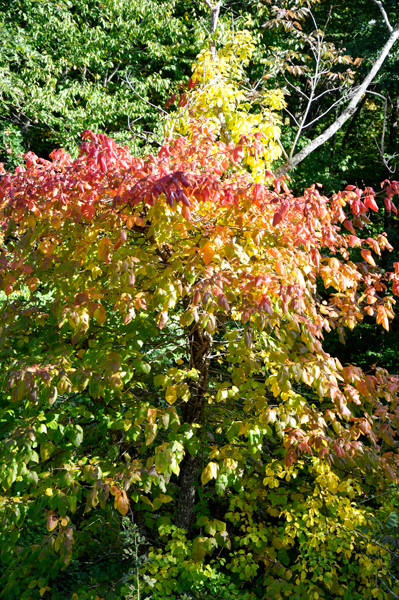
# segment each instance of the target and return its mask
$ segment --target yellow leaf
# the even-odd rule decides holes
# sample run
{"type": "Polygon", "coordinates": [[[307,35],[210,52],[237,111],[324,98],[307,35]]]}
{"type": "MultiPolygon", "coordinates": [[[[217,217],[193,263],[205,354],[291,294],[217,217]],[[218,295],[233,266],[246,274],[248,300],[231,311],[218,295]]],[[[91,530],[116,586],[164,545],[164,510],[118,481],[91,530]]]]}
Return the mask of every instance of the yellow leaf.
{"type": "Polygon", "coordinates": [[[201,477],[201,481],[203,485],[205,485],[211,480],[216,478],[219,469],[219,465],[217,463],[211,462],[210,462],[205,468],[202,473],[201,477]]]}
{"type": "Polygon", "coordinates": [[[208,242],[201,248],[200,252],[203,260],[206,265],[208,265],[212,260],[214,256],[215,252],[215,250],[213,246],[210,242],[208,242]]]}
{"type": "Polygon", "coordinates": [[[160,494],[159,497],[162,503],[168,503],[173,501],[173,499],[172,497],[168,495],[160,494]]]}
{"type": "Polygon", "coordinates": [[[167,402],[171,405],[175,402],[177,398],[176,385],[172,385],[167,387],[166,393],[165,397],[167,402]]]}
{"type": "MultiPolygon", "coordinates": [[[[43,597],[43,595],[44,595],[46,591],[50,591],[51,589],[51,588],[47,586],[43,586],[45,587],[42,587],[39,591],[41,597],[43,597]]],[[[77,595],[76,598],[78,598],[77,595]]]]}

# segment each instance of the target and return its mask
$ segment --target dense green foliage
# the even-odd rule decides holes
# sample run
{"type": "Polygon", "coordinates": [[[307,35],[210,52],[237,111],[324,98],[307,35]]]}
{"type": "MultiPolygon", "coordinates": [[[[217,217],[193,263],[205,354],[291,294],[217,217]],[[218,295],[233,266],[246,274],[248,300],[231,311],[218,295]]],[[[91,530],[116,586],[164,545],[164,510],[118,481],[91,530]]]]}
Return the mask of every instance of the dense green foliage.
{"type": "Polygon", "coordinates": [[[204,42],[204,30],[193,9],[193,4],[185,6],[175,0],[106,0],[100,3],[85,0],[67,1],[5,0],[0,3],[0,60],[1,88],[0,127],[3,144],[1,150],[2,160],[12,167],[23,160],[17,156],[21,151],[31,149],[45,156],[55,147],[63,147],[76,152],[82,131],[88,128],[109,133],[120,143],[129,142],[133,148],[140,145],[142,130],[162,134],[157,106],[162,107],[174,88],[173,84],[184,79],[190,71],[192,61],[204,42]],[[133,135],[128,129],[128,117],[132,123],[133,135]],[[137,96],[127,83],[127,79],[141,97],[137,96]]]}

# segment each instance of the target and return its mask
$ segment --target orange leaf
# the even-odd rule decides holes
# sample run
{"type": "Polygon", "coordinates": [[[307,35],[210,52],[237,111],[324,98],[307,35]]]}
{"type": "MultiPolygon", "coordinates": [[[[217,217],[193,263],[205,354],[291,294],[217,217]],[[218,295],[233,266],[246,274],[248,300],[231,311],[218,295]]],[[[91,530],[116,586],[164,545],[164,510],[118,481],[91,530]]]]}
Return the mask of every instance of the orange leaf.
{"type": "Polygon", "coordinates": [[[362,257],[371,265],[374,266],[376,266],[376,264],[371,254],[370,250],[366,249],[362,249],[361,252],[362,257]]]}
{"type": "Polygon", "coordinates": [[[278,274],[284,277],[287,275],[286,270],[282,262],[283,261],[277,260],[275,263],[275,269],[278,274]]]}
{"type": "Polygon", "coordinates": [[[207,265],[211,262],[214,256],[215,252],[215,250],[213,246],[210,242],[208,242],[201,248],[200,252],[204,263],[207,265]]]}
{"type": "Polygon", "coordinates": [[[168,320],[168,311],[164,310],[165,311],[161,311],[157,317],[157,322],[158,328],[162,330],[166,324],[168,320]]]}
{"type": "Polygon", "coordinates": [[[111,240],[107,237],[105,237],[100,240],[98,247],[98,254],[99,258],[108,264],[110,261],[109,249],[112,244],[111,240]]]}
{"type": "Polygon", "coordinates": [[[125,489],[120,491],[118,491],[115,495],[114,507],[124,516],[127,514],[129,506],[129,501],[127,497],[125,489]]]}

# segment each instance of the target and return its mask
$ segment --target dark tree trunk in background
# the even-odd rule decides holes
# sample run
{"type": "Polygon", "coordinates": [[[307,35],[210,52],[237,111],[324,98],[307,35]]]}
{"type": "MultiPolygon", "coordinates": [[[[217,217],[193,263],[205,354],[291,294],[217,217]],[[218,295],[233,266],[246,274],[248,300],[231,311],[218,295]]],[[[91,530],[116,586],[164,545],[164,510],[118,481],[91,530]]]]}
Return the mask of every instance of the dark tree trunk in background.
{"type": "Polygon", "coordinates": [[[177,527],[188,531],[193,523],[194,519],[194,509],[196,501],[196,483],[199,475],[200,459],[198,455],[193,456],[186,454],[180,466],[179,487],[180,488],[175,523],[177,527]]]}
{"type": "MultiPolygon", "coordinates": [[[[204,418],[205,398],[204,396],[208,382],[209,358],[212,340],[209,334],[201,330],[200,326],[196,325],[189,331],[190,359],[190,368],[195,368],[199,373],[198,380],[190,385],[190,398],[183,408],[183,421],[190,424],[197,423],[202,425],[204,418]]],[[[200,455],[191,456],[188,452],[180,465],[179,486],[180,490],[176,514],[175,525],[188,531],[193,523],[194,517],[194,509],[196,501],[196,484],[199,475],[201,459],[200,455]]]]}

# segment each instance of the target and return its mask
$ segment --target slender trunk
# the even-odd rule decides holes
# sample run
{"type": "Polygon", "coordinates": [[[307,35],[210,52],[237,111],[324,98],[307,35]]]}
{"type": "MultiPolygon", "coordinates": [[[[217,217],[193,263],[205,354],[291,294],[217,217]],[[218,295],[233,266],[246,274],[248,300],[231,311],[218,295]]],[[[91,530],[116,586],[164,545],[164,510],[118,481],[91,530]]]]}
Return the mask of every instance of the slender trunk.
{"type": "MultiPolygon", "coordinates": [[[[199,372],[198,380],[190,386],[190,398],[183,408],[183,421],[190,424],[202,424],[204,420],[205,394],[208,382],[209,358],[212,341],[210,335],[200,329],[202,328],[196,323],[189,333],[190,355],[191,353],[190,366],[199,372]]],[[[179,485],[180,489],[175,522],[176,526],[188,531],[193,523],[196,498],[196,483],[198,479],[200,468],[200,455],[193,456],[186,454],[180,466],[179,485]]]]}
{"type": "Polygon", "coordinates": [[[399,23],[391,34],[388,40],[382,49],[372,68],[353,96],[352,99],[347,107],[333,124],[329,127],[321,134],[283,165],[277,169],[275,173],[276,177],[280,177],[291,170],[301,162],[315,150],[333,136],[355,112],[357,106],[370,84],[378,73],[391,49],[399,38],[399,23]]]}

